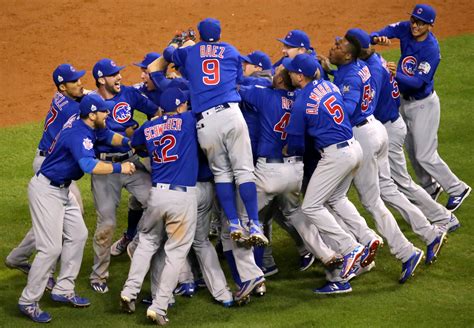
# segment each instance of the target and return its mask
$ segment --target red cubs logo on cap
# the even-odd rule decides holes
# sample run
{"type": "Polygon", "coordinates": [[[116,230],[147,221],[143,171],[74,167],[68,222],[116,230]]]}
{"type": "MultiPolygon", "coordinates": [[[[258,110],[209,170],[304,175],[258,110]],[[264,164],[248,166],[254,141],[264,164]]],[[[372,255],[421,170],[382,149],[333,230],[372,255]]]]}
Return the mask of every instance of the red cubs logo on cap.
{"type": "Polygon", "coordinates": [[[402,61],[401,66],[403,73],[404,73],[409,76],[414,76],[415,71],[417,66],[417,61],[415,57],[411,56],[406,56],[402,61]]]}
{"type": "Polygon", "coordinates": [[[132,113],[131,108],[129,104],[125,102],[118,102],[114,107],[112,113],[113,119],[117,122],[121,124],[125,123],[131,119],[132,113]]]}

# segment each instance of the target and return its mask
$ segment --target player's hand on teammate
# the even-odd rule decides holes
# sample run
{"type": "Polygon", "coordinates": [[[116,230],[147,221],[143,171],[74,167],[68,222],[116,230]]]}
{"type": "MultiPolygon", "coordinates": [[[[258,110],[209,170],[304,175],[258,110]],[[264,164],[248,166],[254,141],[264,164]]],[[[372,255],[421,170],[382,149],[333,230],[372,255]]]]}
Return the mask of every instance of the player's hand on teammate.
{"type": "Polygon", "coordinates": [[[394,62],[387,62],[387,67],[393,76],[396,76],[397,68],[397,64],[394,62]]]}
{"type": "Polygon", "coordinates": [[[321,65],[326,72],[329,73],[331,72],[330,63],[329,58],[323,55],[318,55],[317,58],[321,64],[321,65]]]}
{"type": "Polygon", "coordinates": [[[148,65],[147,69],[150,74],[154,72],[161,71],[165,71],[168,65],[168,63],[164,58],[163,56],[160,56],[148,65]]]}
{"type": "Polygon", "coordinates": [[[121,169],[122,169],[121,173],[124,174],[132,175],[136,170],[134,163],[130,162],[125,162],[121,164],[121,169]]]}
{"type": "Polygon", "coordinates": [[[384,36],[373,37],[373,43],[380,45],[387,46],[391,45],[391,41],[388,37],[384,36]]]}

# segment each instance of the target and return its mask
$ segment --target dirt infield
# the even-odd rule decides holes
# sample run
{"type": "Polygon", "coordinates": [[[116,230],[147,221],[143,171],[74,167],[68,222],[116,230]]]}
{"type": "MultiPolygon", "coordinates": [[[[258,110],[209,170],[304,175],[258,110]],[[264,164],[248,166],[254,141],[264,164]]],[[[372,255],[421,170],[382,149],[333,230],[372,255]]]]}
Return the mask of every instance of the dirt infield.
{"type": "MultiPolygon", "coordinates": [[[[139,82],[139,70],[130,64],[139,61],[149,51],[161,51],[177,28],[195,27],[199,20],[206,17],[214,17],[221,20],[223,32],[222,39],[233,44],[244,54],[257,49],[265,51],[275,60],[280,57],[281,45],[275,38],[283,37],[289,30],[297,28],[304,30],[310,35],[313,45],[321,54],[326,54],[335,36],[342,35],[349,27],[360,27],[369,31],[380,28],[389,23],[406,19],[415,2],[399,0],[389,1],[366,0],[340,1],[318,1],[300,0],[288,1],[274,0],[270,1],[230,0],[225,1],[207,0],[186,0],[169,2],[157,1],[92,0],[72,1],[40,1],[34,0],[26,1],[0,0],[0,101],[2,118],[0,126],[5,126],[43,119],[55,89],[51,76],[53,70],[60,63],[69,62],[79,69],[85,69],[89,72],[83,79],[86,88],[93,89],[94,83],[91,73],[93,64],[99,59],[105,57],[113,58],[118,64],[130,66],[123,71],[124,84],[139,82]]],[[[468,0],[431,1],[438,14],[434,32],[440,39],[448,36],[474,32],[474,5],[468,0]]]]}

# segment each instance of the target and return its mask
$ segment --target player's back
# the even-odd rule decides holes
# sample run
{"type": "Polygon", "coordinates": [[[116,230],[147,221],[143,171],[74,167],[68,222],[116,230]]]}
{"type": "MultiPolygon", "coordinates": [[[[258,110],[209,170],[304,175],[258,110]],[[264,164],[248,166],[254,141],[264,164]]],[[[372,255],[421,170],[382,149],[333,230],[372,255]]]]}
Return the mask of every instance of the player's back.
{"type": "Polygon", "coordinates": [[[212,107],[228,102],[239,102],[240,98],[236,87],[242,76],[242,70],[240,56],[238,52],[232,45],[222,42],[200,42],[188,49],[184,66],[185,74],[190,83],[191,99],[193,106],[193,112],[199,113],[212,107]]]}

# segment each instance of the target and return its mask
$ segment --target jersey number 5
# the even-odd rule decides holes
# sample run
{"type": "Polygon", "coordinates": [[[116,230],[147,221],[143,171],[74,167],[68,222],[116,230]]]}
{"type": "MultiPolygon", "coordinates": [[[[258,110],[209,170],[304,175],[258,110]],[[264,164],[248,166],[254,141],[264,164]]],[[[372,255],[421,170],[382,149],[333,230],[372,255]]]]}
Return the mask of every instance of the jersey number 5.
{"type": "Polygon", "coordinates": [[[274,129],[275,132],[280,133],[281,133],[281,140],[286,140],[287,134],[285,131],[285,129],[288,125],[290,118],[290,113],[286,112],[281,118],[279,122],[275,124],[274,129]]]}
{"type": "Polygon", "coordinates": [[[328,111],[333,117],[333,119],[337,124],[341,124],[343,122],[344,116],[344,112],[342,108],[339,104],[335,103],[337,98],[333,95],[325,101],[324,102],[323,104],[328,111]]]}
{"type": "Polygon", "coordinates": [[[361,106],[361,111],[364,112],[369,108],[370,103],[372,100],[373,99],[372,92],[371,88],[369,84],[367,84],[364,86],[363,95],[361,106]]]}
{"type": "Polygon", "coordinates": [[[178,155],[168,155],[168,152],[174,148],[176,144],[176,138],[172,135],[167,135],[158,140],[156,140],[152,143],[154,143],[155,147],[162,146],[163,146],[159,152],[157,148],[153,153],[153,161],[156,163],[164,163],[176,161],[179,157],[178,155]]]}
{"type": "Polygon", "coordinates": [[[216,59],[207,59],[202,62],[202,70],[205,75],[207,75],[202,78],[203,83],[206,85],[217,85],[220,81],[220,62],[216,59]]]}

